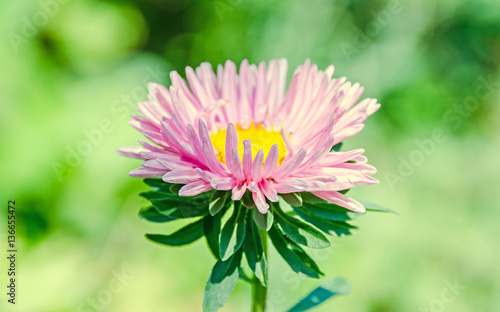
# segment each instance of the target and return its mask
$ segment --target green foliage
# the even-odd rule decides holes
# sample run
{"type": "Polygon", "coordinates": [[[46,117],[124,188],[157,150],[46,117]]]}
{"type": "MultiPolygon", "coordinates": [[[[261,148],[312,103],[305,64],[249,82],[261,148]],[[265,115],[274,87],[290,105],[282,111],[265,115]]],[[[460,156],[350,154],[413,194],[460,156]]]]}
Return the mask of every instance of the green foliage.
{"type": "Polygon", "coordinates": [[[226,260],[236,252],[240,249],[243,243],[245,235],[245,222],[247,211],[247,209],[237,202],[233,205],[234,207],[233,214],[224,226],[221,232],[220,239],[219,250],[220,258],[224,261],[226,260]]]}
{"type": "Polygon", "coordinates": [[[300,193],[290,193],[286,194],[281,194],[280,196],[289,204],[293,206],[298,206],[298,207],[302,206],[302,197],[300,193]]]}
{"type": "MultiPolygon", "coordinates": [[[[257,279],[262,286],[267,287],[267,261],[262,237],[269,237],[274,247],[291,269],[300,275],[312,278],[320,278],[323,274],[317,264],[299,245],[311,248],[325,248],[332,245],[325,234],[340,236],[351,234],[356,227],[349,223],[360,214],[323,200],[310,193],[302,193],[280,194],[281,199],[276,203],[270,203],[270,208],[266,214],[261,214],[254,205],[249,191],[240,201],[229,200],[229,191],[214,191],[192,197],[183,197],[178,195],[179,186],[169,184],[157,179],[145,179],[144,181],[153,189],[139,194],[151,202],[153,206],[141,209],[139,213],[141,217],[154,222],[167,222],[182,218],[202,217],[196,221],[185,226],[170,235],[154,234],[146,234],[147,238],[157,243],[172,246],[176,246],[188,244],[204,236],[208,246],[217,261],[206,284],[203,307],[205,312],[217,311],[227,301],[235,286],[239,276],[251,282],[257,279]],[[241,268],[242,253],[246,256],[248,266],[254,274],[254,278],[247,277],[241,268]],[[232,208],[231,216],[223,223],[223,215],[232,208]]],[[[337,279],[326,283],[315,290],[289,311],[295,312],[308,310],[328,299],[347,292],[349,287],[343,280],[337,279]]],[[[373,204],[364,203],[368,211],[377,211],[390,212],[392,211],[373,204]]]]}
{"type": "Polygon", "coordinates": [[[323,283],[322,285],[315,289],[287,312],[300,312],[307,311],[318,306],[327,300],[340,295],[345,295],[349,293],[350,287],[347,281],[341,278],[336,278],[323,283]]]}
{"type": "Polygon", "coordinates": [[[274,215],[272,209],[269,209],[267,213],[265,214],[261,214],[257,209],[253,209],[253,217],[254,221],[260,229],[264,230],[265,231],[269,231],[274,221],[274,215]]]}
{"type": "Polygon", "coordinates": [[[247,217],[246,225],[247,231],[244,242],[243,247],[244,252],[246,256],[249,267],[253,271],[255,275],[260,281],[263,286],[267,286],[267,263],[263,248],[261,237],[259,233],[259,229],[256,224],[252,220],[252,216],[248,212],[247,217]]]}
{"type": "Polygon", "coordinates": [[[173,221],[177,219],[175,218],[169,217],[158,212],[153,206],[148,206],[150,207],[141,208],[140,212],[139,210],[139,215],[140,217],[152,222],[159,222],[157,223],[173,221]]]}
{"type": "Polygon", "coordinates": [[[321,231],[314,227],[308,224],[301,221],[297,218],[288,215],[284,213],[278,205],[273,205],[274,210],[275,214],[275,222],[279,228],[287,237],[294,242],[311,248],[323,248],[331,246],[330,242],[321,231]]]}
{"type": "Polygon", "coordinates": [[[318,278],[323,275],[319,268],[312,258],[307,255],[302,248],[301,248],[295,243],[287,239],[284,234],[276,225],[273,225],[268,232],[271,241],[278,252],[289,265],[292,270],[302,275],[314,278],[318,278]]]}
{"type": "Polygon", "coordinates": [[[203,301],[203,312],[214,312],[224,305],[229,298],[234,289],[239,277],[239,271],[242,255],[242,250],[230,256],[226,261],[218,260],[213,269],[206,283],[203,301]]]}
{"type": "Polygon", "coordinates": [[[225,191],[215,191],[213,195],[209,204],[209,211],[212,216],[216,215],[223,207],[229,194],[229,192],[225,191]]]}
{"type": "Polygon", "coordinates": [[[208,245],[212,253],[216,259],[220,259],[219,247],[219,243],[221,226],[221,220],[222,214],[219,213],[214,216],[208,215],[204,217],[203,231],[208,245]]]}
{"type": "Polygon", "coordinates": [[[155,234],[146,234],[146,237],[152,241],[162,244],[172,246],[177,246],[189,244],[199,239],[204,235],[203,228],[203,218],[197,221],[189,224],[175,232],[169,235],[155,234]]]}

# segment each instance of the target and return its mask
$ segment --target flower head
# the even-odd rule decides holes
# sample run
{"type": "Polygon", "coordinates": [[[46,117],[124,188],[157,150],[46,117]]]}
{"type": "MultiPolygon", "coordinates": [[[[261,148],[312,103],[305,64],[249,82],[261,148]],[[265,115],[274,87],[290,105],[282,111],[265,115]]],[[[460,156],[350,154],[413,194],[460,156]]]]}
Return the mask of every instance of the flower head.
{"type": "Polygon", "coordinates": [[[186,68],[186,81],[175,71],[170,73],[171,85],[168,89],[162,85],[150,82],[148,100],[139,104],[139,112],[144,116],[133,116],[130,124],[142,133],[151,143],[139,141],[143,147],[127,147],[119,150],[119,154],[145,160],[140,168],[131,171],[129,175],[137,177],[161,177],[165,182],[185,185],[179,191],[180,196],[194,196],[213,189],[232,192],[232,200],[240,200],[246,192],[250,192],[257,209],[264,214],[270,209],[267,201],[276,202],[279,194],[309,192],[327,201],[357,212],[364,212],[365,208],[360,203],[339,192],[351,188],[356,184],[375,184],[379,182],[370,176],[377,171],[373,166],[367,164],[362,149],[340,152],[332,151],[332,147],[362,130],[366,119],[380,107],[376,99],[365,99],[357,103],[363,91],[359,84],[352,84],[344,78],[332,78],[335,69],[331,65],[324,71],[307,61],[296,69],[288,89],[286,87],[287,61],[282,59],[254,65],[244,60],[237,71],[235,64],[230,61],[218,66],[215,74],[210,63],[203,63],[194,70],[190,67],[186,68]]]}

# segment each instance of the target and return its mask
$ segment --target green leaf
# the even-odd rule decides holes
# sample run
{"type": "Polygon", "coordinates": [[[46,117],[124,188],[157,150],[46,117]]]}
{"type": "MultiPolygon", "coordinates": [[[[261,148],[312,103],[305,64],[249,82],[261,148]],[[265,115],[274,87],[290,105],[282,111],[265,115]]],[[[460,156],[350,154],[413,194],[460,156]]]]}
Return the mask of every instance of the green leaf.
{"type": "Polygon", "coordinates": [[[207,215],[208,213],[209,198],[211,197],[211,193],[208,192],[206,193],[191,197],[185,197],[176,195],[171,193],[162,195],[166,198],[159,200],[151,200],[152,205],[161,213],[168,216],[178,218],[187,218],[207,215]]]}
{"type": "Polygon", "coordinates": [[[151,178],[145,178],[143,181],[155,191],[157,192],[166,193],[171,193],[170,188],[173,184],[165,182],[161,179],[151,178]]]}
{"type": "Polygon", "coordinates": [[[151,191],[147,190],[149,191],[144,191],[139,193],[139,196],[151,201],[152,200],[167,200],[173,197],[171,193],[164,193],[156,191],[151,191]]]}
{"type": "Polygon", "coordinates": [[[257,210],[259,209],[254,208],[253,211],[253,217],[255,222],[259,228],[265,231],[269,231],[272,225],[274,220],[274,215],[270,208],[266,214],[262,214],[257,210]]]}
{"type": "Polygon", "coordinates": [[[157,234],[146,234],[146,237],[152,241],[162,244],[172,246],[177,246],[189,244],[195,241],[203,236],[203,218],[197,221],[189,224],[175,232],[169,235],[157,234]]]}
{"type": "Polygon", "coordinates": [[[286,194],[280,194],[280,195],[286,202],[292,206],[298,206],[298,207],[302,206],[303,200],[302,202],[302,197],[300,193],[290,193],[286,194]]]}
{"type": "Polygon", "coordinates": [[[343,142],[341,142],[333,146],[330,152],[336,152],[340,151],[341,148],[343,144],[343,142]]]}
{"type": "Polygon", "coordinates": [[[309,310],[336,296],[349,294],[350,287],[347,281],[341,278],[336,278],[326,282],[319,287],[315,289],[295,306],[291,308],[288,312],[301,312],[309,310]]]}
{"type": "Polygon", "coordinates": [[[232,256],[227,261],[218,260],[212,270],[205,287],[203,302],[203,312],[215,312],[224,305],[229,298],[234,289],[239,277],[239,270],[242,254],[241,250],[232,256]]]}
{"type": "Polygon", "coordinates": [[[246,224],[247,231],[244,242],[243,246],[243,250],[246,256],[247,260],[249,266],[256,276],[260,281],[263,286],[267,287],[267,264],[263,248],[261,237],[259,233],[259,229],[256,225],[252,220],[251,214],[248,214],[246,224]]]}
{"type": "Polygon", "coordinates": [[[312,248],[322,248],[329,247],[331,244],[327,237],[320,231],[312,226],[308,224],[303,222],[296,218],[288,215],[282,211],[278,204],[273,204],[273,210],[275,213],[275,222],[280,228],[284,234],[294,242],[312,248]]]}
{"type": "Polygon", "coordinates": [[[348,223],[343,221],[332,221],[318,216],[314,214],[309,210],[309,206],[305,206],[301,207],[292,207],[301,218],[310,223],[319,229],[329,234],[338,236],[342,236],[352,234],[353,230],[358,228],[348,223]]]}
{"type": "Polygon", "coordinates": [[[139,216],[149,221],[156,222],[167,222],[172,221],[177,219],[175,218],[169,217],[162,214],[157,211],[153,206],[148,206],[150,207],[141,208],[139,212],[139,216]]]}
{"type": "Polygon", "coordinates": [[[289,265],[292,270],[302,275],[314,278],[318,278],[322,275],[324,275],[319,268],[312,258],[307,255],[301,247],[291,241],[287,240],[282,232],[274,224],[268,232],[270,238],[273,244],[278,252],[289,265]]]}
{"type": "Polygon", "coordinates": [[[303,202],[303,206],[307,208],[307,210],[314,214],[326,219],[334,221],[345,221],[352,220],[361,214],[349,210],[345,208],[319,198],[314,195],[310,193],[304,193],[303,198],[308,200],[303,202]]]}
{"type": "Polygon", "coordinates": [[[233,214],[225,224],[221,232],[219,251],[220,257],[223,261],[227,260],[230,256],[240,249],[243,243],[245,235],[245,217],[248,210],[239,203],[240,202],[235,202],[234,207],[233,214]]]}
{"type": "Polygon", "coordinates": [[[209,211],[212,216],[216,215],[223,207],[225,203],[228,196],[229,192],[225,191],[215,191],[213,195],[209,204],[209,211]]]}
{"type": "Polygon", "coordinates": [[[204,234],[208,245],[212,253],[216,259],[220,259],[219,248],[219,243],[221,226],[221,222],[222,214],[218,214],[214,216],[208,215],[204,217],[204,221],[203,226],[204,234]]]}
{"type": "Polygon", "coordinates": [[[384,212],[391,213],[399,215],[396,211],[390,209],[385,207],[383,207],[373,203],[363,201],[359,201],[366,209],[367,211],[380,212],[384,212]]]}

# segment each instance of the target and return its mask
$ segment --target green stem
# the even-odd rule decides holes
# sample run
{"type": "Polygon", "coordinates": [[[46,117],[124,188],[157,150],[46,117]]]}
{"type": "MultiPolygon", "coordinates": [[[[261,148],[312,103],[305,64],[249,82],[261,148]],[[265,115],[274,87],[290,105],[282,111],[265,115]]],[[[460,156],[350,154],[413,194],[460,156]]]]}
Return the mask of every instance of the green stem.
{"type": "MultiPolygon", "coordinates": [[[[258,278],[254,276],[252,282],[252,312],[265,312],[266,306],[267,291],[267,287],[263,286],[258,278]]],[[[267,232],[259,228],[259,234],[260,234],[263,247],[264,256],[269,264],[268,253],[267,232]]]]}

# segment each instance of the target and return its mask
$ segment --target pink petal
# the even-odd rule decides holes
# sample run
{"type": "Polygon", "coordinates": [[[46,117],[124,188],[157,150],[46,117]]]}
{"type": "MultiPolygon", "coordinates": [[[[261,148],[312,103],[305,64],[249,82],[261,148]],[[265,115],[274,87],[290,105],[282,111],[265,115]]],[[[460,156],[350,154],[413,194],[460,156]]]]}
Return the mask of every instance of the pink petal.
{"type": "Polygon", "coordinates": [[[162,176],[168,171],[167,169],[163,170],[146,168],[139,168],[132,170],[129,174],[130,176],[135,177],[147,178],[154,177],[158,177],[162,176]]]}
{"type": "Polygon", "coordinates": [[[201,180],[184,185],[179,191],[179,195],[182,196],[195,196],[205,192],[211,190],[212,188],[208,182],[201,180]]]}
{"type": "Polygon", "coordinates": [[[117,150],[116,153],[123,156],[140,159],[148,159],[140,154],[140,152],[147,151],[146,149],[136,146],[138,147],[123,147],[117,150]]]}
{"type": "Polygon", "coordinates": [[[240,200],[244,194],[247,188],[246,183],[243,183],[242,185],[234,187],[232,190],[232,200],[240,200]]]}
{"type": "Polygon", "coordinates": [[[166,182],[168,183],[181,184],[186,184],[197,181],[201,180],[199,175],[197,171],[194,169],[190,169],[192,170],[173,170],[165,174],[162,179],[166,182]]]}
{"type": "Polygon", "coordinates": [[[251,178],[252,158],[251,142],[250,140],[246,140],[242,142],[244,146],[243,159],[243,171],[245,176],[250,179],[251,178]]]}
{"type": "Polygon", "coordinates": [[[271,148],[266,158],[263,169],[262,170],[262,177],[264,178],[268,178],[276,167],[278,160],[279,155],[279,151],[278,144],[274,144],[271,148]]]}
{"type": "Polygon", "coordinates": [[[258,210],[261,214],[264,214],[268,212],[269,206],[266,202],[264,195],[259,191],[255,191],[257,192],[253,192],[252,195],[254,202],[258,210]]]}
{"type": "Polygon", "coordinates": [[[335,191],[327,192],[322,192],[324,191],[320,192],[313,192],[313,194],[325,200],[353,211],[356,212],[364,213],[366,211],[365,207],[358,202],[354,200],[349,197],[335,191]]]}
{"type": "Polygon", "coordinates": [[[256,156],[252,165],[251,176],[252,176],[252,180],[258,182],[261,180],[261,172],[264,155],[263,151],[264,150],[260,149],[256,156]]]}

